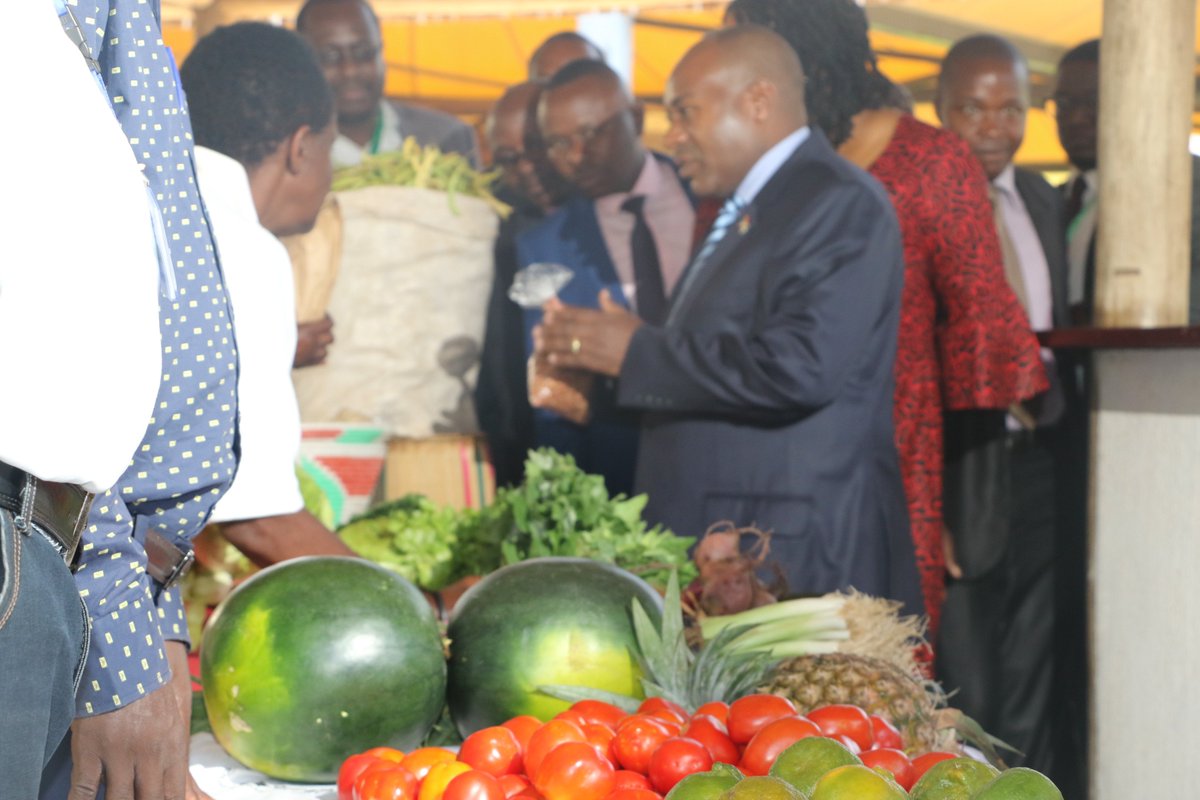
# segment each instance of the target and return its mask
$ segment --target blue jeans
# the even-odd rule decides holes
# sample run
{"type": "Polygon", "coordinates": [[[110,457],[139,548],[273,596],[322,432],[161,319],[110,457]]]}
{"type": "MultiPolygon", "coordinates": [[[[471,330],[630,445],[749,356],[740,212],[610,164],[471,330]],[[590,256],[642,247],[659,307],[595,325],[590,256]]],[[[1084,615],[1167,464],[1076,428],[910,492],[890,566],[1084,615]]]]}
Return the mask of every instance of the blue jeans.
{"type": "Polygon", "coordinates": [[[0,795],[18,800],[37,797],[42,770],[66,734],[75,715],[75,693],[88,646],[88,620],[73,577],[56,548],[35,529],[24,534],[17,532],[10,512],[0,509],[0,795]]]}

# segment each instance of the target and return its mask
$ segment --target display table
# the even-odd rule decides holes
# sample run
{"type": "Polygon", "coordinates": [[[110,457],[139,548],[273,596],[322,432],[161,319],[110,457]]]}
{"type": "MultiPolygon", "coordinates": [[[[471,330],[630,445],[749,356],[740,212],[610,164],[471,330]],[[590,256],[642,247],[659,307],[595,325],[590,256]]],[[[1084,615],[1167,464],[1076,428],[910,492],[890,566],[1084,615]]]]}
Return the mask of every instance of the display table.
{"type": "Polygon", "coordinates": [[[273,780],[240,764],[227,754],[209,733],[197,733],[191,738],[190,771],[198,786],[215,800],[337,800],[336,786],[331,785],[310,785],[285,783],[273,780]]]}

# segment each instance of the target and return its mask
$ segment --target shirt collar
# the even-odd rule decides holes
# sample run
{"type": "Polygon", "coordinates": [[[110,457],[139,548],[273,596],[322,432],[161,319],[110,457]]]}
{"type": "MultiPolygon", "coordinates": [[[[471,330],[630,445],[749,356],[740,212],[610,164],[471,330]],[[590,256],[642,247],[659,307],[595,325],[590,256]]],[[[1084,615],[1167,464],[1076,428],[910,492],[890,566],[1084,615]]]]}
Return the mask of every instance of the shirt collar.
{"type": "Polygon", "coordinates": [[[200,178],[202,193],[220,194],[224,203],[232,207],[239,215],[258,220],[258,214],[254,202],[248,174],[244,166],[236,160],[218,151],[202,146],[196,146],[194,151],[196,161],[202,174],[200,178]]]}
{"type": "Polygon", "coordinates": [[[809,138],[810,130],[808,126],[804,126],[785,137],[764,153],[747,173],[734,193],[744,206],[753,201],[757,195],[795,150],[809,138]]]}
{"type": "Polygon", "coordinates": [[[1010,162],[998,176],[991,181],[992,185],[1001,190],[1007,193],[1016,194],[1015,175],[1015,167],[1010,162]]]}

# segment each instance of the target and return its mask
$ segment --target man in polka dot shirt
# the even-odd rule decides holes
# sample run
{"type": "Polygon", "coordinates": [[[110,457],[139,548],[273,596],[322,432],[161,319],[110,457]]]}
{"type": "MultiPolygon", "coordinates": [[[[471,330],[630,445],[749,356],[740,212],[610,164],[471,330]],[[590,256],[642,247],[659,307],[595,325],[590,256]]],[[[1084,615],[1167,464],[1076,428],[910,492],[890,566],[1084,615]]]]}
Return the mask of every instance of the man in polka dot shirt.
{"type": "MultiPolygon", "coordinates": [[[[84,535],[76,581],[91,618],[91,645],[76,700],[77,719],[72,727],[71,799],[90,797],[102,778],[110,797],[152,798],[181,796],[186,774],[190,689],[186,666],[187,630],[179,595],[150,576],[146,536],[184,554],[234,475],[236,463],[236,406],[237,360],[230,308],[206,213],[195,184],[190,123],[172,55],[162,42],[157,2],[146,0],[66,0],[97,62],[114,111],[143,170],[161,216],[160,238],[165,240],[170,263],[163,263],[160,315],[162,374],[158,397],[143,440],[125,473],[111,489],[97,496],[84,535]]],[[[52,763],[43,796],[58,797],[69,761],[63,748],[57,774],[52,763]]],[[[110,353],[112,382],[90,391],[121,392],[121,354],[110,353]]]]}

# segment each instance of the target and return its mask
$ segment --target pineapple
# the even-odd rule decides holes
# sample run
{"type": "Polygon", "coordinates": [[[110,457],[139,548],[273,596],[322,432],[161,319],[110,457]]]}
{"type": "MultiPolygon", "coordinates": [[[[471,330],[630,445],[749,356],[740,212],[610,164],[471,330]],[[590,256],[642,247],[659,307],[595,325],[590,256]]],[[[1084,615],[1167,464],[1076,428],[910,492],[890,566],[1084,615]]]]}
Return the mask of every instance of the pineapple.
{"type": "Polygon", "coordinates": [[[892,663],[878,658],[839,652],[798,657],[783,661],[760,687],[760,691],[781,695],[793,701],[802,714],[824,705],[835,704],[851,704],[889,720],[898,727],[909,752],[958,749],[953,724],[945,719],[945,696],[935,682],[919,679],[892,663]]]}

